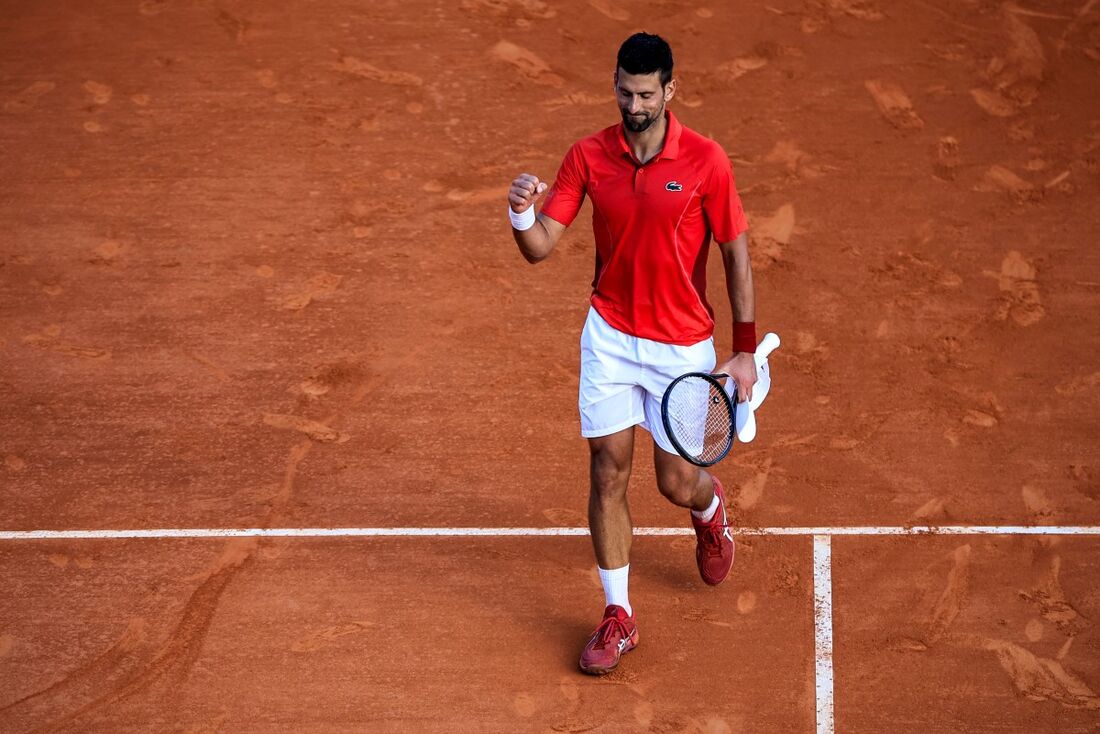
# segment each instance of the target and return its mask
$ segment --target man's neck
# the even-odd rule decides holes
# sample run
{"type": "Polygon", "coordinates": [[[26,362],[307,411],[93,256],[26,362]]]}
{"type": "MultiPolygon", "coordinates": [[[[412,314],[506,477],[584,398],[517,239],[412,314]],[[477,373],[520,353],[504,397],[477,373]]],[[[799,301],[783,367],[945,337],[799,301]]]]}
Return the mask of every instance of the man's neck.
{"type": "Polygon", "coordinates": [[[663,112],[659,119],[645,131],[639,132],[633,132],[623,123],[624,136],[635,158],[644,165],[658,155],[662,150],[664,146],[668,124],[667,117],[663,112]]]}

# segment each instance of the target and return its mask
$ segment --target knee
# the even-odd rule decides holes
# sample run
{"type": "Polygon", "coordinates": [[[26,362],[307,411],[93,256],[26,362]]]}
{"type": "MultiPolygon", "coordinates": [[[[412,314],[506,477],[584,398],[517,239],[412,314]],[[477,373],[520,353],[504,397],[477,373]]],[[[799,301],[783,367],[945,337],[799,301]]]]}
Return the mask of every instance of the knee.
{"type": "Polygon", "coordinates": [[[605,453],[600,453],[592,455],[591,468],[591,489],[593,497],[601,501],[620,498],[625,495],[627,488],[630,472],[630,464],[605,453]]]}
{"type": "Polygon", "coordinates": [[[690,507],[695,500],[695,496],[699,483],[699,470],[694,468],[691,472],[660,473],[657,478],[658,488],[661,494],[674,504],[683,507],[690,507]]]}

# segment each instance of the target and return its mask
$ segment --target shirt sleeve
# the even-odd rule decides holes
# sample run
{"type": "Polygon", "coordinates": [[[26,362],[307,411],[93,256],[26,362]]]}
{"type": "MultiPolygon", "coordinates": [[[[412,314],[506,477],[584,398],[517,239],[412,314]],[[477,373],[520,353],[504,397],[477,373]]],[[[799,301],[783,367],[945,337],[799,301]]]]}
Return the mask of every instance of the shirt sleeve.
{"type": "Polygon", "coordinates": [[[579,212],[585,198],[585,166],[579,147],[576,143],[568,151],[562,162],[553,185],[545,198],[541,213],[566,226],[571,224],[579,212]]]}
{"type": "Polygon", "coordinates": [[[748,225],[741,199],[736,189],[735,180],[731,162],[721,149],[716,147],[712,168],[706,184],[702,204],[705,216],[716,243],[724,243],[732,241],[748,229],[748,225]]]}

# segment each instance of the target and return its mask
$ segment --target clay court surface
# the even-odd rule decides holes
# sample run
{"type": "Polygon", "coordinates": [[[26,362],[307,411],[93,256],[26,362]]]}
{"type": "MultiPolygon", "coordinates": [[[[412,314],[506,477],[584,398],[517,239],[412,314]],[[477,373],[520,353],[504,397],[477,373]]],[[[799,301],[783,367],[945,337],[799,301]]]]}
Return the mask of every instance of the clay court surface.
{"type": "MultiPolygon", "coordinates": [[[[5,732],[616,731],[821,732],[813,535],[742,535],[732,578],[713,590],[698,581],[690,536],[637,537],[630,585],[642,642],[609,677],[582,677],[575,662],[604,602],[586,536],[29,539],[19,531],[287,528],[584,528],[588,459],[576,412],[578,336],[586,312],[594,249],[585,212],[545,264],[526,266],[509,237],[503,191],[520,170],[550,179],[572,141],[618,120],[610,83],[616,46],[635,29],[664,34],[677,54],[679,119],[722,143],[733,160],[751,229],[759,326],[782,335],[758,437],[718,466],[741,527],[1099,526],[1100,300],[1100,8],[1096,2],[773,0],[769,3],[458,0],[447,2],[9,2],[0,14],[0,532],[0,730],[5,732]]],[[[834,709],[836,732],[1100,732],[1100,536],[928,533],[912,536],[833,536],[831,548],[834,709]]],[[[640,431],[630,500],[636,527],[688,528],[687,516],[658,496],[646,433],[640,431]]],[[[720,352],[730,344],[720,259],[710,262],[720,352]]]]}

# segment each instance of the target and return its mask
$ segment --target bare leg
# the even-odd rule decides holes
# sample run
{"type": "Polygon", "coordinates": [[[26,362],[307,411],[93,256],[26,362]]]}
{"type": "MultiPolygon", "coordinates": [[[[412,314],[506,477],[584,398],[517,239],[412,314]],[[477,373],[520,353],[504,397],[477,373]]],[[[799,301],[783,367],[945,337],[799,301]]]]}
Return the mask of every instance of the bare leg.
{"type": "Polygon", "coordinates": [[[735,553],[735,543],[728,525],[728,515],[721,502],[720,483],[706,472],[678,456],[664,451],[655,444],[654,449],[656,473],[660,492],[674,504],[702,513],[715,503],[714,516],[705,521],[700,516],[692,515],[692,525],[697,535],[696,560],[702,580],[709,585],[717,585],[727,577],[732,566],[735,553]]]}
{"type": "Polygon", "coordinates": [[[714,484],[708,473],[688,462],[678,455],[667,452],[654,442],[654,463],[659,491],[675,505],[699,511],[707,510],[714,498],[714,484]]]}
{"type": "Polygon", "coordinates": [[[627,490],[632,464],[634,431],[632,427],[617,433],[602,437],[589,439],[590,455],[590,478],[589,523],[597,564],[604,569],[616,569],[625,566],[629,563],[632,534],[632,527],[627,500],[627,490]]]}

